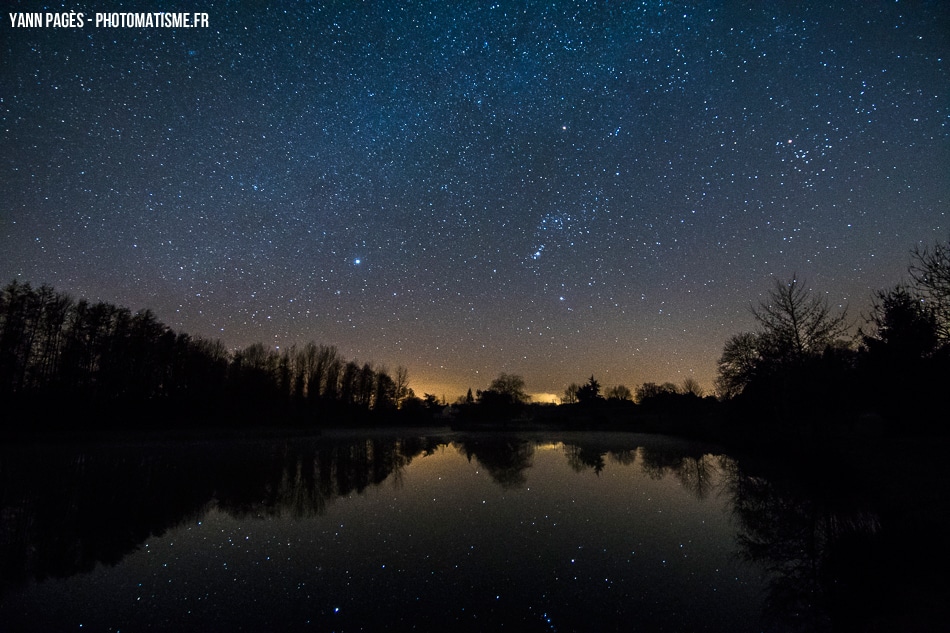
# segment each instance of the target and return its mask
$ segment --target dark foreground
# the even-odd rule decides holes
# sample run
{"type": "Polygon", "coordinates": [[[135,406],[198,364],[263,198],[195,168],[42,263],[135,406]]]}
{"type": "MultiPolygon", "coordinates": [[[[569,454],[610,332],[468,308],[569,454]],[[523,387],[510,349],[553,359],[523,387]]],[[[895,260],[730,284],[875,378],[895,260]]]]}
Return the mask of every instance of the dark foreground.
{"type": "Polygon", "coordinates": [[[126,438],[108,443],[36,441],[6,445],[0,454],[1,563],[0,620],[11,630],[342,630],[470,630],[935,631],[948,619],[945,540],[950,492],[939,445],[916,440],[853,440],[820,450],[804,444],[729,450],[709,444],[641,434],[563,431],[466,433],[432,429],[325,433],[321,436],[126,438]]]}

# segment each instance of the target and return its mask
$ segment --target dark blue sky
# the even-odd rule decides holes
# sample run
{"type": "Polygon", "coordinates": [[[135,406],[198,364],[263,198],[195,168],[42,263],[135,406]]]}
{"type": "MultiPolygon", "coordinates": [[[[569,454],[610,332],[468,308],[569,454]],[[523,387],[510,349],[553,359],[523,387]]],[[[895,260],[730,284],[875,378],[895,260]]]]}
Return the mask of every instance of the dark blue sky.
{"type": "MultiPolygon", "coordinates": [[[[336,345],[347,358],[409,368],[414,389],[451,397],[486,385],[501,371],[523,374],[531,393],[555,393],[594,374],[606,386],[696,377],[709,389],[726,338],[753,327],[749,306],[769,292],[773,278],[803,277],[834,305],[848,305],[854,318],[866,313],[872,291],[902,280],[910,248],[948,238],[950,83],[950,10],[944,2],[767,2],[362,2],[297,3],[294,9],[264,9],[251,2],[174,3],[154,1],[134,9],[207,11],[208,29],[103,29],[87,21],[105,6],[55,5],[87,13],[83,29],[16,29],[4,12],[0,42],[0,275],[138,309],[149,306],[166,325],[238,346],[258,341],[281,347],[310,340],[336,345]]],[[[40,3],[22,2],[5,11],[47,10],[40,3]]]]}

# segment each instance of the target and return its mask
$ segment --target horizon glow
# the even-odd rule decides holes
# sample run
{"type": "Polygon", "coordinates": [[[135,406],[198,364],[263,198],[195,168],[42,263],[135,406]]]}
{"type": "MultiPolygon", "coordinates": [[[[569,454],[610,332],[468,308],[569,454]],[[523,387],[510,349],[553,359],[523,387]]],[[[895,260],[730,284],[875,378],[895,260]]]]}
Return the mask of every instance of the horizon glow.
{"type": "Polygon", "coordinates": [[[173,329],[220,340],[233,350],[257,342],[280,348],[309,341],[336,346],[346,358],[388,367],[407,366],[413,390],[453,400],[504,372],[521,374],[530,393],[560,395],[568,384],[595,376],[603,387],[696,379],[709,392],[724,341],[754,327],[749,308],[768,294],[773,278],[797,277],[855,318],[867,312],[873,292],[904,280],[911,249],[949,236],[950,8],[944,3],[732,7],[714,3],[501,2],[476,6],[413,2],[266,8],[221,1],[206,3],[207,28],[96,28],[19,28],[7,19],[0,30],[0,276],[153,313],[173,329]]]}

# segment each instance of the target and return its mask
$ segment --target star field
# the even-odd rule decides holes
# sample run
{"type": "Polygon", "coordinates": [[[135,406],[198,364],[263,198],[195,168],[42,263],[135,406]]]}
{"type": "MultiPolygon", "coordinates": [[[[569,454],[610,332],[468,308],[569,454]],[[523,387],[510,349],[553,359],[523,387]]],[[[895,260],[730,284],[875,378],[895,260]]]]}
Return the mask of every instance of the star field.
{"type": "MultiPolygon", "coordinates": [[[[801,278],[858,317],[874,290],[900,282],[911,246],[947,239],[950,172],[948,64],[950,12],[942,2],[797,4],[530,2],[463,5],[442,2],[312,3],[279,10],[238,2],[206,2],[207,29],[51,29],[0,27],[0,275],[136,308],[150,307],[166,325],[238,347],[257,341],[281,347],[310,340],[336,345],[347,358],[409,368],[412,387],[450,398],[488,384],[500,371],[522,374],[531,393],[557,393],[594,373],[604,385],[697,378],[709,389],[725,339],[752,326],[748,306],[769,291],[772,276],[801,278]]],[[[130,10],[159,10],[149,2],[130,10]]]]}

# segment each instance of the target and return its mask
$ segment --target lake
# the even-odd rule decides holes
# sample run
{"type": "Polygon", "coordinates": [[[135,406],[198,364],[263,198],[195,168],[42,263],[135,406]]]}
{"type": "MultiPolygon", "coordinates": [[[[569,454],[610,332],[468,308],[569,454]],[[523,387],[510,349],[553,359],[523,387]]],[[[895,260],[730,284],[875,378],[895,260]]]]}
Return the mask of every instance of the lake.
{"type": "Polygon", "coordinates": [[[14,445],[2,449],[0,629],[13,631],[272,630],[355,631],[754,631],[827,630],[879,615],[849,603],[875,596],[861,561],[869,547],[879,555],[883,520],[871,501],[879,497],[841,482],[810,489],[755,472],[717,447],[660,436],[618,433],[393,432],[329,433],[313,438],[140,441],[79,445],[14,445]]]}

